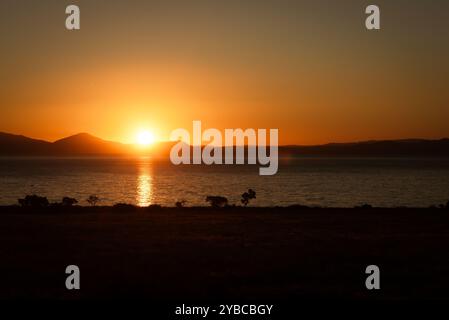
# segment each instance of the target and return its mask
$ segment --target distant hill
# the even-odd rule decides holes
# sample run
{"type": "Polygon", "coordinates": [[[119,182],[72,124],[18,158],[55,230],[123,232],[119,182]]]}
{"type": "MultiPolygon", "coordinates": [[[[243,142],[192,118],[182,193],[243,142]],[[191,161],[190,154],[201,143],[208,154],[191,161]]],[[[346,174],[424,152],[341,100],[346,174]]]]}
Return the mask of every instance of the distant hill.
{"type": "Polygon", "coordinates": [[[414,139],[402,140],[367,141],[352,143],[333,143],[315,146],[284,146],[280,148],[280,154],[293,156],[297,155],[316,156],[449,156],[449,139],[445,138],[446,139],[434,140],[414,139]]]}
{"type": "Polygon", "coordinates": [[[86,133],[82,133],[59,140],[52,143],[45,141],[33,139],[22,136],[5,133],[0,133],[0,155],[13,156],[44,156],[93,155],[117,155],[130,153],[132,150],[131,146],[115,142],[106,141],[86,133]]]}
{"type": "Polygon", "coordinates": [[[34,155],[49,154],[51,151],[51,143],[46,141],[33,139],[20,135],[16,135],[0,132],[0,155],[34,155]]]}
{"type": "Polygon", "coordinates": [[[81,133],[62,139],[61,139],[52,143],[52,151],[56,154],[68,154],[91,155],[95,155],[106,154],[110,155],[115,154],[124,154],[130,152],[130,146],[116,142],[106,141],[86,133],[81,133]]]}
{"type": "MultiPolygon", "coordinates": [[[[153,146],[148,150],[138,150],[135,146],[104,140],[85,133],[77,134],[51,143],[46,141],[34,139],[23,136],[0,132],[0,155],[7,156],[82,156],[105,155],[151,154],[163,157],[168,157],[171,147],[177,142],[161,142],[153,146]]],[[[411,139],[405,140],[368,141],[351,143],[335,143],[313,146],[281,146],[278,153],[282,156],[394,156],[449,156],[449,138],[437,140],[411,139]]]]}

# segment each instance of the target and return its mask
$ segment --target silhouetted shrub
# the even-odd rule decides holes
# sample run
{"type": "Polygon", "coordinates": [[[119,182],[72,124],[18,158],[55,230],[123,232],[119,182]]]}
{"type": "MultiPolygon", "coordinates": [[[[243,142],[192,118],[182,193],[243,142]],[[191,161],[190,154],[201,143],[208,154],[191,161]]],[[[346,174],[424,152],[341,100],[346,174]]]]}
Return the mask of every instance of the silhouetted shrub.
{"type": "Polygon", "coordinates": [[[256,192],[254,190],[250,189],[248,189],[248,191],[242,194],[242,198],[241,201],[244,206],[247,206],[250,200],[256,198],[256,192]]]}
{"type": "Polygon", "coordinates": [[[18,199],[19,204],[23,207],[37,208],[41,208],[46,207],[49,205],[49,201],[46,197],[42,197],[35,195],[28,195],[23,199],[18,199]]]}
{"type": "Polygon", "coordinates": [[[228,205],[228,199],[224,197],[220,196],[207,196],[206,198],[206,202],[210,203],[211,206],[215,208],[220,208],[228,205]]]}
{"type": "Polygon", "coordinates": [[[449,201],[445,204],[440,204],[438,207],[441,209],[449,209],[449,201]]]}
{"type": "Polygon", "coordinates": [[[183,208],[185,205],[187,201],[185,200],[180,200],[182,201],[177,201],[175,204],[176,207],[179,208],[183,208]]]}
{"type": "Polygon", "coordinates": [[[72,206],[78,203],[78,202],[75,198],[65,197],[62,200],[62,205],[65,206],[72,206]]]}
{"type": "Polygon", "coordinates": [[[96,206],[96,204],[101,200],[95,195],[91,195],[85,200],[92,206],[96,206]]]}

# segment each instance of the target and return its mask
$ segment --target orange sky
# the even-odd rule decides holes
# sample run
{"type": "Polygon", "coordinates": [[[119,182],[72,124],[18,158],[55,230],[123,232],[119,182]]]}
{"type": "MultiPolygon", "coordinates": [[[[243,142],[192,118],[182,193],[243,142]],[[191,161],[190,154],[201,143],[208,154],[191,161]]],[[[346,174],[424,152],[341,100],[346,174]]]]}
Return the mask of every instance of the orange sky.
{"type": "Polygon", "coordinates": [[[0,3],[0,30],[2,37],[0,57],[0,130],[50,140],[81,132],[87,132],[105,139],[134,143],[138,130],[151,130],[158,139],[167,139],[171,130],[181,127],[191,130],[192,120],[201,120],[204,127],[225,128],[278,128],[280,144],[304,144],[377,139],[414,138],[438,138],[449,136],[449,91],[447,87],[449,82],[449,2],[398,1],[392,2],[379,1],[382,13],[382,31],[369,32],[364,29],[364,1],[347,1],[343,4],[320,1],[230,1],[220,4],[210,1],[75,1],[81,8],[81,30],[68,32],[64,27],[65,4],[52,1],[7,1],[0,3]]]}

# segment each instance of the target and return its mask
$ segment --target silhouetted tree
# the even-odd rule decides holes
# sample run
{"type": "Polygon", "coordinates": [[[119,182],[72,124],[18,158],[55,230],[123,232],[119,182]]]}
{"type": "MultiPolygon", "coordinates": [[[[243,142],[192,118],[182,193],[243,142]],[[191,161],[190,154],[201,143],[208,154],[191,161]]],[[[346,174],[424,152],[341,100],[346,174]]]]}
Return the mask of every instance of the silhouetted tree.
{"type": "Polygon", "coordinates": [[[179,200],[181,201],[177,201],[175,204],[176,207],[179,208],[183,208],[185,205],[187,201],[185,200],[179,200]]]}
{"type": "Polygon", "coordinates": [[[62,200],[62,205],[65,206],[72,206],[78,203],[78,202],[75,198],[65,197],[62,200]]]}
{"type": "Polygon", "coordinates": [[[49,201],[46,197],[42,197],[35,195],[28,195],[23,199],[18,199],[19,204],[23,207],[39,208],[46,207],[49,205],[49,201]]]}
{"type": "Polygon", "coordinates": [[[100,200],[96,195],[91,195],[85,200],[92,206],[96,206],[97,202],[101,201],[100,200]]]}
{"type": "Polygon", "coordinates": [[[242,194],[242,198],[241,201],[244,206],[247,206],[249,203],[251,199],[255,199],[256,197],[256,192],[254,190],[250,189],[248,189],[248,191],[242,194]]]}
{"type": "Polygon", "coordinates": [[[226,197],[218,196],[207,196],[206,198],[206,202],[209,202],[212,207],[217,208],[223,207],[228,205],[228,200],[226,197]]]}

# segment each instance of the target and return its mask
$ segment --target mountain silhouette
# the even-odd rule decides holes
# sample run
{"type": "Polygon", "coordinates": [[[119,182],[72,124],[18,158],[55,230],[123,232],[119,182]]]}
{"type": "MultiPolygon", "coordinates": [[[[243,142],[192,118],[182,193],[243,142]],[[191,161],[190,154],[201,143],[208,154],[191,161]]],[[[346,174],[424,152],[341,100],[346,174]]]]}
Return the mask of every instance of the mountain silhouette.
{"type": "Polygon", "coordinates": [[[108,141],[95,137],[87,133],[81,133],[55,141],[52,145],[52,151],[57,154],[74,154],[87,155],[110,154],[122,154],[130,152],[130,146],[121,143],[108,141]]]}
{"type": "Polygon", "coordinates": [[[5,133],[0,133],[0,155],[15,156],[42,156],[91,155],[113,155],[126,154],[132,152],[132,147],[125,144],[103,140],[86,133],[82,133],[67,137],[63,139],[53,142],[53,143],[41,140],[33,139],[24,136],[5,133]]]}
{"type": "Polygon", "coordinates": [[[279,152],[284,155],[308,155],[312,156],[316,155],[321,156],[390,156],[442,156],[449,157],[449,139],[444,138],[439,140],[412,139],[394,140],[365,141],[350,143],[331,143],[323,145],[311,146],[284,146],[279,152]]]}
{"type": "MultiPolygon", "coordinates": [[[[125,155],[141,153],[163,157],[168,157],[172,146],[178,142],[159,142],[147,150],[140,150],[133,145],[125,144],[104,140],[86,133],[77,134],[53,142],[49,142],[18,135],[0,132],[0,155],[5,156],[82,156],[105,155],[125,155]]],[[[279,147],[279,155],[284,156],[404,156],[440,156],[449,157],[449,139],[445,138],[438,140],[410,139],[404,140],[366,141],[350,143],[334,143],[312,146],[301,146],[295,145],[279,147]]]]}
{"type": "Polygon", "coordinates": [[[47,154],[51,153],[51,143],[46,141],[29,138],[21,135],[17,135],[0,132],[0,155],[36,155],[47,154]]]}

